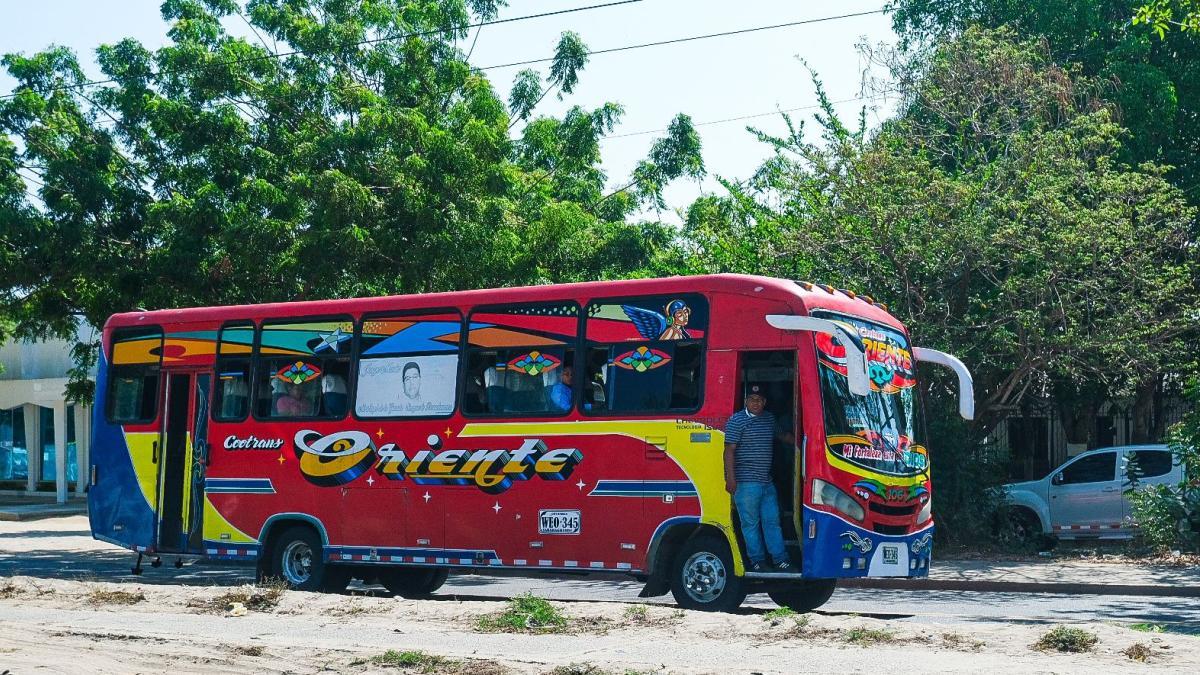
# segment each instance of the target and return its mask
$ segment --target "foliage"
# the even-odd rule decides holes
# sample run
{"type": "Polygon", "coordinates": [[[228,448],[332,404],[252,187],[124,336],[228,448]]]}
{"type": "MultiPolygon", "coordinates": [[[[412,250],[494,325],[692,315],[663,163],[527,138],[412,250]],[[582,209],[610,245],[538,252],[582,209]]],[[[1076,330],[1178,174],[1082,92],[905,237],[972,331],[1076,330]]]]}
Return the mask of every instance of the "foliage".
{"type": "MultiPolygon", "coordinates": [[[[7,54],[1,61],[19,84],[0,106],[0,337],[73,337],[78,319],[99,327],[115,311],[436,291],[630,276],[654,265],[656,246],[672,236],[660,223],[626,223],[644,205],[660,202],[664,183],[703,172],[699,142],[689,118],[680,115],[625,187],[607,193],[598,142],[619,121],[623,109],[613,102],[592,110],[575,106],[560,118],[536,115],[537,104],[553,89],[561,97],[574,91],[587,60],[587,47],[575,33],[562,34],[546,82],[532,70],[520,74],[506,104],[459,46],[472,19],[493,18],[504,3],[493,0],[247,0],[167,0],[161,12],[170,25],[168,45],[153,51],[131,38],[98,48],[96,57],[107,84],[88,86],[73,52],[57,46],[33,55],[7,54]],[[228,34],[226,21],[243,21],[252,29],[250,40],[228,34]]],[[[82,401],[91,396],[82,376],[95,359],[95,343],[77,349],[71,396],[82,401]]]]}
{"type": "Polygon", "coordinates": [[[1154,0],[1137,8],[1132,20],[1133,25],[1143,24],[1148,25],[1153,29],[1160,39],[1165,39],[1166,33],[1174,27],[1182,31],[1200,31],[1200,3],[1196,0],[1154,0]]]}
{"type": "Polygon", "coordinates": [[[775,150],[748,182],[726,182],[728,195],[701,199],[687,212],[684,249],[707,253],[691,264],[694,271],[726,269],[824,281],[836,287],[868,289],[912,329],[914,343],[950,351],[970,364],[975,383],[977,422],[965,428],[947,420],[955,385],[938,371],[927,371],[934,400],[931,421],[938,516],[964,534],[991,530],[980,518],[991,508],[979,495],[1003,474],[979,443],[1032,393],[1057,392],[1066,413],[1099,405],[1090,391],[1098,386],[1110,394],[1130,391],[1186,354],[1196,306],[1196,265],[1191,228],[1195,213],[1155,164],[1130,165],[1121,160],[1124,134],[1102,97],[1101,83],[1055,63],[1041,42],[1019,40],[1009,31],[972,30],[930,52],[893,61],[902,102],[900,115],[872,134],[839,121],[820,86],[819,141],[807,140],[803,124],[790,120],[787,135],[756,134],[775,150]]]}
{"type": "Polygon", "coordinates": [[[566,628],[568,620],[558,609],[545,599],[527,593],[511,599],[507,608],[498,614],[480,617],[477,622],[477,629],[487,632],[526,632],[545,633],[560,632],[566,628]]]}
{"type": "Polygon", "coordinates": [[[1156,485],[1146,486],[1138,484],[1135,465],[1127,495],[1131,506],[1133,518],[1139,525],[1141,535],[1149,545],[1160,551],[1176,550],[1188,553],[1200,553],[1200,383],[1193,382],[1189,390],[1189,397],[1195,406],[1170,432],[1168,439],[1175,463],[1182,465],[1183,473],[1181,481],[1174,485],[1156,485]]]}
{"type": "Polygon", "coordinates": [[[1194,84],[1200,76],[1200,34],[1193,30],[1182,31],[1165,42],[1156,37],[1153,29],[1160,17],[1157,7],[1173,8],[1183,24],[1195,20],[1196,0],[1099,0],[1087,3],[1070,0],[1044,0],[1037,2],[1013,2],[1009,0],[893,0],[889,3],[895,30],[909,47],[936,45],[943,37],[959,35],[971,25],[993,28],[1008,27],[1027,40],[1044,40],[1055,62],[1079,65],[1084,75],[1103,79],[1111,89],[1108,97],[1121,124],[1131,132],[1122,149],[1122,158],[1133,166],[1149,160],[1171,168],[1169,179],[1184,191],[1194,206],[1200,203],[1200,89],[1194,84]],[[1133,22],[1130,17],[1144,17],[1153,20],[1133,22]],[[1151,8],[1147,15],[1140,8],[1151,8]]]}
{"type": "Polygon", "coordinates": [[[1041,636],[1032,648],[1040,650],[1077,653],[1088,652],[1100,641],[1097,635],[1082,629],[1063,626],[1056,626],[1041,636]]]}

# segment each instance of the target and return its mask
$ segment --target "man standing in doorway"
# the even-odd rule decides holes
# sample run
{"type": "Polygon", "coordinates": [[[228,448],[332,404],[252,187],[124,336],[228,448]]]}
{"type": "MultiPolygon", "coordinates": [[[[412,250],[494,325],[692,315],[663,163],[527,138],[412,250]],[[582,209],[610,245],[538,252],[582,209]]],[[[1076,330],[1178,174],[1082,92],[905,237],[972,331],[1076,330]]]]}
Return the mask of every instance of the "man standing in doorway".
{"type": "Polygon", "coordinates": [[[774,564],[774,570],[784,572],[794,571],[786,552],[781,526],[777,492],[770,476],[773,452],[773,441],[777,432],[775,415],[765,410],[766,400],[764,388],[759,385],[750,385],[745,400],[745,408],[731,416],[725,428],[725,447],[724,458],[726,489],[733,497],[740,520],[743,537],[753,572],[768,571],[767,558],[768,552],[774,564]]]}

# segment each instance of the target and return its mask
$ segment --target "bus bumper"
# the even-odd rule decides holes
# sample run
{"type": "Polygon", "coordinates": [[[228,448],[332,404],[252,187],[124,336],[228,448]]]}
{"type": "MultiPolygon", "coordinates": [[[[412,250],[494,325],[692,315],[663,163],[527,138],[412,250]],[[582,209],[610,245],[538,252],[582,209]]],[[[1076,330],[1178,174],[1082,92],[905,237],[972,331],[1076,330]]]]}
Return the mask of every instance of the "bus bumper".
{"type": "Polygon", "coordinates": [[[922,578],[928,575],[933,539],[933,522],[916,532],[902,535],[887,535],[867,530],[833,514],[804,508],[803,571],[804,576],[819,578],[894,577],[922,578]]]}

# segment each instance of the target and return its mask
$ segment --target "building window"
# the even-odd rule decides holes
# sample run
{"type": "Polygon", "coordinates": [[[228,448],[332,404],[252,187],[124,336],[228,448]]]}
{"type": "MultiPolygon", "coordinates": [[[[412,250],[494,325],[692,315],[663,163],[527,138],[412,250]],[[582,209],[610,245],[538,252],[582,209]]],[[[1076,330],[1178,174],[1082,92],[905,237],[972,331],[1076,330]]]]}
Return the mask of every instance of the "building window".
{"type": "Polygon", "coordinates": [[[28,456],[25,437],[25,421],[24,410],[20,407],[9,410],[0,410],[0,481],[25,481],[28,477],[28,456]]]}
{"type": "Polygon", "coordinates": [[[453,414],[458,379],[459,347],[462,319],[458,312],[436,312],[416,315],[392,315],[366,318],[362,323],[355,400],[355,413],[359,418],[416,417],[441,417],[453,414]]]}
{"type": "Polygon", "coordinates": [[[56,469],[55,464],[56,458],[54,418],[53,409],[39,406],[39,415],[41,450],[41,457],[40,480],[44,482],[51,482],[56,480],[56,469]]]}
{"type": "Polygon", "coordinates": [[[265,419],[340,419],[347,413],[348,383],[352,350],[353,323],[348,318],[339,320],[318,320],[264,325],[261,331],[256,374],[256,416],[265,419]]]}

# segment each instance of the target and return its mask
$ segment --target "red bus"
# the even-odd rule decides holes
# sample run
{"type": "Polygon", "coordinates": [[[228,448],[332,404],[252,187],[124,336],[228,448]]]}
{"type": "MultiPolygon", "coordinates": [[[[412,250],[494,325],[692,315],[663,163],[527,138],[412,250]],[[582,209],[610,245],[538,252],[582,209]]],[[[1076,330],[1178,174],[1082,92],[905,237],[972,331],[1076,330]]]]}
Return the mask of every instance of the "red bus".
{"type": "Polygon", "coordinates": [[[90,469],[89,511],[93,536],[140,554],[173,554],[256,561],[260,575],[281,577],[297,589],[338,591],[356,577],[408,597],[432,593],[452,571],[524,570],[529,572],[624,573],[645,582],[644,596],[671,592],[682,607],[728,611],[750,592],[768,592],[779,603],[804,611],[826,602],[839,578],[870,576],[922,577],[928,573],[933,529],[928,454],[918,420],[916,361],[932,361],[955,369],[961,382],[961,414],[972,415],[971,377],[956,358],[910,346],[905,329],[882,304],[848,291],[765,277],[716,275],[340,300],[135,312],[112,316],[104,328],[90,469]],[[789,574],[749,571],[736,515],[724,483],[724,424],[740,408],[749,382],[767,391],[771,409],[796,441],[776,446],[771,477],[779,491],[785,540],[797,568],[789,574]]]}

